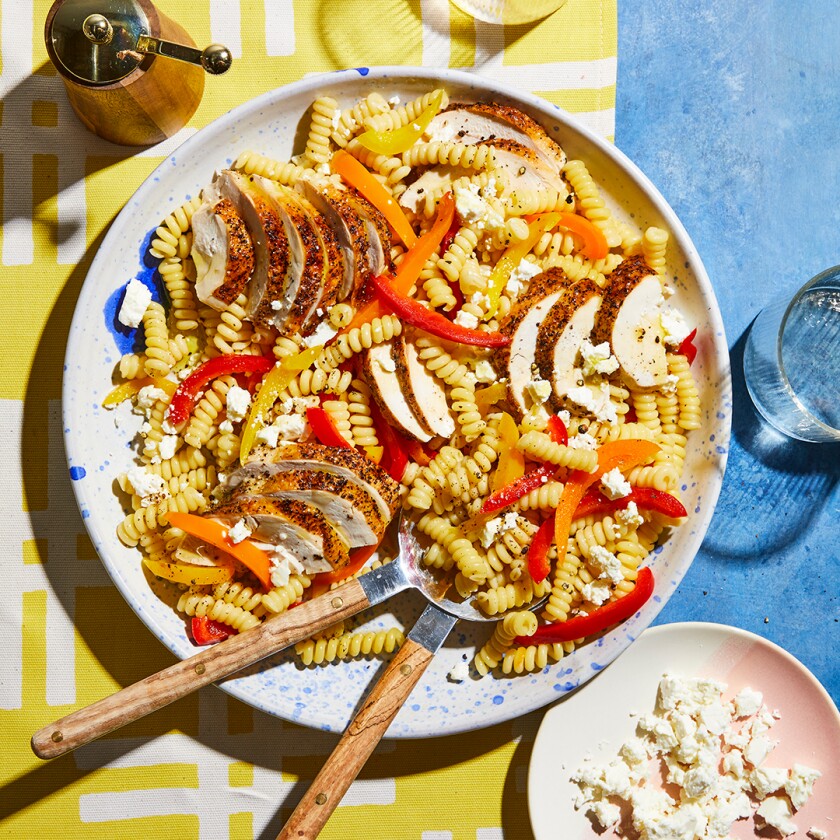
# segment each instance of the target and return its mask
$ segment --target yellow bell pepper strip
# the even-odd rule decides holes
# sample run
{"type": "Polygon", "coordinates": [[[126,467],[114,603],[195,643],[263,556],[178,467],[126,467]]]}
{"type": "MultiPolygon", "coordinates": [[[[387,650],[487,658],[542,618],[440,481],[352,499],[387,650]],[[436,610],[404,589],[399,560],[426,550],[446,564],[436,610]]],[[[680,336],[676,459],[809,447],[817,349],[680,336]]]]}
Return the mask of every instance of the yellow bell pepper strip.
{"type": "Polygon", "coordinates": [[[525,471],[525,461],[524,454],[515,447],[520,437],[517,425],[512,416],[505,411],[501,416],[498,427],[500,446],[497,466],[491,481],[491,491],[494,493],[524,475],[525,471]]]}
{"type": "Polygon", "coordinates": [[[265,419],[282,392],[291,382],[300,371],[309,368],[316,360],[322,349],[322,344],[291,356],[285,357],[266,374],[256,398],[253,402],[246,421],[241,432],[240,453],[240,461],[243,462],[253,447],[257,432],[265,426],[265,419]]]}
{"type": "Polygon", "coordinates": [[[221,641],[237,633],[236,629],[219,621],[210,619],[206,616],[194,616],[191,620],[191,624],[190,629],[193,640],[197,646],[203,646],[221,641]]]}
{"type": "Polygon", "coordinates": [[[511,246],[507,249],[492,270],[488,283],[486,294],[489,303],[486,317],[489,319],[494,317],[498,310],[502,293],[512,273],[526,255],[532,250],[544,233],[556,226],[560,220],[561,214],[554,212],[536,215],[529,224],[529,234],[526,239],[511,246]]]}
{"type": "Polygon", "coordinates": [[[165,416],[171,425],[177,428],[181,427],[189,418],[202,390],[212,381],[221,376],[238,373],[266,373],[275,364],[273,359],[261,356],[238,354],[230,354],[216,357],[203,364],[179,384],[173,396],[165,416]]]}
{"type": "Polygon", "coordinates": [[[329,413],[321,407],[309,407],[306,411],[309,424],[317,440],[325,446],[343,448],[353,448],[351,444],[342,436],[329,413]]]}
{"type": "Polygon", "coordinates": [[[367,457],[374,463],[378,465],[381,461],[384,453],[384,446],[369,446],[367,445],[362,447],[367,457]]]}
{"type": "Polygon", "coordinates": [[[226,552],[246,566],[258,579],[266,589],[271,588],[271,557],[248,539],[235,543],[230,539],[227,527],[212,519],[189,513],[173,512],[167,515],[170,524],[197,538],[226,552]]]}
{"type": "Polygon", "coordinates": [[[532,645],[572,641],[590,636],[628,619],[636,613],[650,598],[654,591],[655,583],[653,573],[649,567],[644,567],[639,570],[634,589],[629,593],[593,610],[588,614],[574,617],[564,622],[549,623],[538,628],[533,635],[516,637],[516,644],[532,645]]]}
{"type": "Polygon", "coordinates": [[[487,387],[479,390],[475,392],[475,401],[480,411],[486,412],[490,406],[505,398],[507,391],[507,387],[505,383],[501,382],[497,382],[487,387]]]}
{"type": "Polygon", "coordinates": [[[443,91],[437,90],[430,100],[428,106],[419,114],[417,118],[406,125],[399,128],[387,131],[368,130],[357,136],[356,140],[364,147],[378,154],[391,155],[397,155],[409,149],[422,135],[434,117],[440,110],[443,95],[443,91]]]}
{"type": "MultiPolygon", "coordinates": [[[[565,552],[571,524],[576,510],[590,486],[613,468],[623,470],[651,460],[660,447],[652,442],[641,440],[620,440],[603,444],[598,451],[598,467],[594,473],[587,473],[580,470],[572,471],[566,482],[555,515],[555,543],[558,548],[558,562],[562,562],[565,552]]],[[[538,583],[545,579],[550,571],[547,560],[539,564],[529,556],[529,571],[533,580],[538,583]]]]}
{"type": "Polygon", "coordinates": [[[114,388],[103,401],[102,406],[109,409],[136,395],[143,388],[149,386],[160,388],[171,398],[177,389],[177,383],[161,377],[146,377],[146,378],[130,380],[114,388]]]}
{"type": "Polygon", "coordinates": [[[609,254],[609,247],[606,237],[601,229],[583,216],[570,212],[561,212],[558,226],[578,236],[583,241],[582,254],[592,260],[604,259],[609,254]]]}
{"type": "MultiPolygon", "coordinates": [[[[452,223],[455,213],[455,204],[451,192],[447,192],[439,201],[435,221],[431,229],[419,239],[414,247],[405,254],[392,281],[393,287],[406,295],[416,282],[425,263],[436,252],[452,223]]],[[[355,314],[348,326],[339,331],[331,341],[346,333],[387,313],[387,309],[378,298],[374,298],[355,314]]]]}
{"type": "Polygon", "coordinates": [[[626,508],[632,502],[636,504],[638,509],[655,511],[671,519],[681,519],[688,515],[686,509],[680,500],[668,493],[651,488],[633,487],[628,495],[617,499],[609,499],[602,494],[599,489],[592,487],[581,501],[574,513],[574,520],[591,515],[600,516],[613,513],[626,508]]]}
{"type": "Polygon", "coordinates": [[[417,238],[406,215],[388,191],[362,164],[346,151],[338,150],[331,159],[331,169],[341,176],[346,183],[353,187],[381,212],[393,230],[406,247],[411,248],[416,244],[417,238]]]}
{"type": "Polygon", "coordinates": [[[416,300],[400,293],[392,287],[386,276],[380,275],[373,278],[374,285],[381,300],[397,315],[405,322],[440,338],[462,344],[485,347],[498,347],[510,345],[511,338],[498,332],[474,330],[448,320],[438,312],[428,309],[416,300]]]}
{"type": "Polygon", "coordinates": [[[148,556],[143,558],[144,565],[156,576],[177,583],[195,586],[214,585],[232,580],[234,573],[234,565],[206,566],[201,566],[185,564],[173,561],[169,562],[156,559],[148,556]]]}

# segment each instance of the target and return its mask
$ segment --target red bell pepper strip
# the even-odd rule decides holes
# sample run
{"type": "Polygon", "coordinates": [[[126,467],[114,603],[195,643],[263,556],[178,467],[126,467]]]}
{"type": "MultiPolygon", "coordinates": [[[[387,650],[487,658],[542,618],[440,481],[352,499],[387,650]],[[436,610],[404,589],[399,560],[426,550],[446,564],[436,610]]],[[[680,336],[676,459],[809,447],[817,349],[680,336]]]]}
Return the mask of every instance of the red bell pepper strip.
{"type": "MultiPolygon", "coordinates": [[[[570,528],[576,509],[590,486],[601,478],[603,474],[614,468],[625,469],[650,460],[659,450],[659,446],[649,441],[635,440],[621,440],[603,444],[598,451],[598,468],[593,474],[578,470],[571,473],[566,482],[555,515],[555,541],[558,551],[558,561],[564,558],[570,528]]],[[[538,563],[529,556],[529,572],[534,582],[540,582],[546,578],[550,570],[548,562],[538,563]]]]}
{"type": "MultiPolygon", "coordinates": [[[[447,192],[439,201],[435,221],[431,229],[417,240],[416,244],[405,254],[392,281],[393,287],[406,295],[416,282],[424,265],[431,256],[435,254],[455,215],[455,205],[451,192],[447,192]]],[[[378,298],[374,298],[358,310],[349,324],[337,333],[328,343],[332,343],[340,336],[359,326],[385,314],[389,311],[378,298]]]]}
{"type": "Polygon", "coordinates": [[[342,436],[329,413],[321,407],[309,407],[306,411],[309,424],[315,436],[322,445],[343,448],[353,448],[351,444],[342,436]]]}
{"type": "Polygon", "coordinates": [[[624,509],[633,501],[639,509],[652,510],[674,519],[684,518],[688,515],[684,506],[677,498],[667,493],[650,488],[633,487],[630,494],[624,497],[613,500],[606,498],[597,487],[590,489],[583,498],[574,513],[574,520],[591,515],[599,516],[612,513],[618,510],[624,509]]]}
{"type": "Polygon", "coordinates": [[[510,345],[511,338],[497,332],[486,332],[467,328],[449,321],[442,315],[423,306],[416,300],[395,290],[384,274],[372,278],[380,298],[390,309],[404,321],[433,335],[456,343],[486,347],[498,347],[510,345]]]}
{"type": "Polygon", "coordinates": [[[266,357],[251,355],[228,354],[216,357],[203,364],[180,383],[172,398],[165,417],[173,427],[179,428],[187,421],[198,399],[199,393],[212,381],[221,376],[239,373],[265,373],[275,365],[275,359],[266,357]]]}
{"type": "Polygon", "coordinates": [[[529,563],[533,561],[535,565],[546,566],[549,564],[548,554],[552,544],[554,535],[554,520],[550,517],[542,522],[538,530],[534,536],[528,551],[529,563]]]}
{"type": "Polygon", "coordinates": [[[402,209],[386,189],[362,164],[346,151],[340,150],[333,155],[331,162],[331,169],[341,176],[348,184],[356,189],[372,204],[380,211],[399,238],[410,249],[417,243],[417,237],[402,209]]]}
{"type": "Polygon", "coordinates": [[[547,425],[547,431],[553,442],[564,446],[568,445],[568,431],[564,422],[558,415],[550,415],[547,425]]]}
{"type": "Polygon", "coordinates": [[[401,481],[403,475],[409,459],[408,455],[404,446],[404,439],[396,433],[383,416],[377,404],[372,400],[370,404],[371,414],[378,440],[383,445],[384,453],[380,466],[384,468],[395,481],[401,481]]]}
{"type": "Polygon", "coordinates": [[[531,645],[572,641],[590,636],[631,617],[649,600],[654,590],[654,577],[650,567],[643,567],[639,571],[634,589],[629,593],[594,610],[587,615],[574,617],[564,622],[551,623],[539,627],[533,636],[518,636],[515,641],[521,645],[531,645]]]}
{"type": "Polygon", "coordinates": [[[247,539],[235,543],[229,538],[228,528],[216,520],[194,514],[178,512],[167,513],[169,524],[214,546],[233,556],[253,572],[267,590],[271,587],[271,560],[268,554],[247,539]]]}
{"type": "Polygon", "coordinates": [[[354,551],[350,556],[347,564],[338,569],[328,572],[316,574],[313,580],[313,586],[320,585],[328,585],[345,579],[350,577],[363,567],[377,549],[379,544],[361,547],[354,551]]]}
{"type": "Polygon", "coordinates": [[[695,328],[682,342],[679,347],[677,353],[686,357],[689,365],[691,365],[696,357],[698,350],[693,342],[697,334],[697,328],[695,328]]]}
{"type": "Polygon", "coordinates": [[[223,640],[237,633],[235,629],[221,622],[210,619],[206,616],[194,616],[191,621],[191,634],[195,644],[201,646],[215,643],[223,640]]]}
{"type": "Polygon", "coordinates": [[[456,212],[453,216],[449,227],[441,241],[441,253],[444,253],[449,247],[463,224],[459,216],[456,212]]]}

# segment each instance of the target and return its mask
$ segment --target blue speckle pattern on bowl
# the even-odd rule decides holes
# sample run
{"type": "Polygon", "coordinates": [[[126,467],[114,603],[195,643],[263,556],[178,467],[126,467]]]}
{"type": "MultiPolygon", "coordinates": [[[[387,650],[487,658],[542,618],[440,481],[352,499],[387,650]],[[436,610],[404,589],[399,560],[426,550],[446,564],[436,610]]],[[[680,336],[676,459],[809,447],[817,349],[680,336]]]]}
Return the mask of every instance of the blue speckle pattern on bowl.
{"type": "MultiPolygon", "coordinates": [[[[491,627],[461,624],[452,633],[388,731],[389,737],[425,737],[466,731],[506,721],[540,707],[577,688],[616,657],[649,625],[679,584],[705,534],[719,493],[728,448],[731,400],[727,348],[717,303],[699,256],[676,216],[649,181],[620,152],[552,104],[466,73],[428,69],[360,68],[312,78],[274,91],[233,110],[190,138],[145,181],[115,220],[93,262],[81,292],[68,341],[64,383],[64,424],[68,461],[79,506],[97,552],[120,591],[156,637],[180,658],[196,652],[186,635],[184,622],[154,594],[143,572],[138,550],[123,547],[116,537],[116,527],[125,514],[113,490],[114,478],[132,463],[131,443],[141,419],[124,410],[103,411],[100,400],[111,390],[113,371],[119,354],[135,349],[137,330],[125,334],[115,327],[115,313],[128,278],[136,277],[157,287],[155,267],[146,257],[150,231],[241,152],[250,148],[277,158],[288,157],[300,119],[318,93],[329,93],[344,106],[374,90],[406,99],[445,84],[452,99],[510,101],[544,124],[572,157],[582,157],[604,189],[606,201],[628,222],[663,225],[672,232],[671,262],[680,267],[676,303],[706,339],[693,369],[703,400],[702,428],[690,435],[683,500],[694,515],[651,559],[657,579],[657,596],[615,631],[534,675],[450,681],[446,674],[487,639],[491,627]]],[[[342,731],[369,685],[383,670],[380,660],[362,660],[304,669],[292,653],[280,653],[221,685],[227,692],[263,711],[326,731],[342,731]]],[[[410,628],[425,603],[417,593],[407,592],[367,615],[365,626],[410,628]]]]}

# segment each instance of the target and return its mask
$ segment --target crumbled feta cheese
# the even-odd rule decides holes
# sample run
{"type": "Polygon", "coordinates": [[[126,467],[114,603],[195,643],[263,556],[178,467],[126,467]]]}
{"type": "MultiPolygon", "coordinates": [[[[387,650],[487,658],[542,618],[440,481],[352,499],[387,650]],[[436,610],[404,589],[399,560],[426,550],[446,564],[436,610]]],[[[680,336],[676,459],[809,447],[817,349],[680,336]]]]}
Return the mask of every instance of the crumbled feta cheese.
{"type": "Polygon", "coordinates": [[[161,425],[161,430],[166,434],[177,434],[177,430],[168,419],[169,418],[165,417],[161,425]]]}
{"type": "Polygon", "coordinates": [[[582,368],[584,377],[591,377],[597,374],[610,374],[619,369],[619,362],[612,353],[608,342],[603,342],[594,346],[588,339],[584,339],[580,347],[580,353],[583,364],[582,368]]]}
{"type": "Polygon", "coordinates": [[[660,386],[663,394],[675,394],[677,391],[677,385],[679,381],[679,377],[675,374],[669,374],[666,374],[664,383],[660,386]]]}
{"type": "Polygon", "coordinates": [[[307,429],[308,425],[304,416],[299,414],[292,414],[294,415],[281,416],[276,419],[272,425],[277,431],[280,438],[287,441],[298,440],[303,436],[307,429]]]}
{"type": "Polygon", "coordinates": [[[512,271],[505,287],[506,292],[510,295],[516,297],[526,291],[530,283],[531,279],[541,273],[542,269],[534,263],[524,258],[519,263],[512,271]]]}
{"type": "Polygon", "coordinates": [[[594,569],[598,571],[598,575],[599,579],[606,579],[616,584],[620,583],[623,579],[623,572],[621,564],[616,555],[611,552],[604,547],[596,544],[590,550],[590,561],[594,569]]]}
{"type": "Polygon", "coordinates": [[[604,381],[597,390],[584,385],[570,389],[567,393],[568,398],[580,405],[602,422],[610,424],[617,422],[617,414],[616,409],[610,398],[610,386],[604,381]]]}
{"type": "Polygon", "coordinates": [[[141,497],[141,507],[147,507],[157,499],[168,498],[170,493],[165,480],[159,475],[149,472],[146,468],[139,466],[131,466],[126,473],[126,478],[134,493],[141,497]]]}
{"type": "Polygon", "coordinates": [[[787,800],[780,797],[769,797],[763,801],[756,811],[757,816],[762,818],[764,823],[775,828],[785,837],[797,832],[797,826],[791,821],[792,813],[791,808],[787,800]]]}
{"type": "Polygon", "coordinates": [[[159,441],[158,448],[158,452],[162,460],[170,460],[175,454],[179,440],[178,435],[166,435],[159,441]]]}
{"type": "Polygon", "coordinates": [[[794,809],[799,810],[811,796],[815,781],[822,775],[819,771],[800,764],[794,764],[790,771],[789,777],[783,786],[790,799],[794,809]]]}
{"type": "Polygon", "coordinates": [[[120,323],[131,328],[138,327],[147,308],[152,299],[151,290],[140,281],[136,279],[131,279],[126,286],[125,293],[117,318],[120,323]]]}
{"type": "MultiPolygon", "coordinates": [[[[298,414],[306,414],[307,409],[311,407],[317,407],[321,404],[318,395],[309,395],[311,396],[295,397],[291,399],[291,410],[298,414]]],[[[282,410],[289,411],[288,407],[282,410]]]]}
{"type": "Polygon", "coordinates": [[[786,769],[780,768],[756,768],[748,774],[749,781],[758,799],[764,799],[772,793],[774,793],[784,786],[788,779],[788,773],[786,769]]]}
{"type": "Polygon", "coordinates": [[[270,549],[271,565],[271,580],[273,585],[278,587],[287,585],[292,574],[301,574],[305,571],[304,566],[290,551],[279,545],[273,545],[269,547],[270,549]]]}
{"type": "Polygon", "coordinates": [[[459,181],[454,186],[454,193],[457,212],[462,222],[473,225],[477,230],[504,228],[505,221],[503,217],[482,197],[479,186],[471,182],[463,183],[459,181]]]}
{"type": "Polygon", "coordinates": [[[625,479],[619,468],[616,467],[604,474],[601,480],[601,492],[611,500],[627,497],[632,491],[632,487],[629,482],[625,479]]]}
{"type": "Polygon", "coordinates": [[[584,585],[581,589],[581,595],[584,601],[588,601],[597,606],[601,605],[608,601],[611,595],[611,589],[608,583],[600,581],[594,581],[584,585]]]}
{"type": "Polygon", "coordinates": [[[303,339],[303,343],[305,347],[310,348],[324,344],[335,336],[338,331],[332,326],[328,320],[324,320],[318,324],[312,334],[303,339]]]}
{"type": "Polygon", "coordinates": [[[568,447],[572,449],[589,450],[595,450],[598,446],[598,442],[593,436],[585,432],[584,433],[580,433],[569,438],[568,447]]]}
{"type": "Polygon", "coordinates": [[[630,501],[625,509],[616,511],[616,520],[630,528],[636,528],[642,525],[645,521],[643,517],[639,514],[636,502],[630,501]]]}
{"type": "Polygon", "coordinates": [[[276,425],[272,425],[260,428],[255,435],[255,441],[258,443],[264,443],[271,447],[275,447],[277,446],[280,429],[276,425]]]}
{"type": "Polygon", "coordinates": [[[621,816],[620,807],[606,800],[599,800],[592,803],[591,812],[603,828],[610,828],[619,822],[621,816]]]}
{"type": "Polygon", "coordinates": [[[382,371],[387,372],[396,372],[396,365],[395,361],[391,355],[376,355],[375,360],[382,371]]]}
{"type": "Polygon", "coordinates": [[[530,396],[534,403],[545,403],[551,395],[552,391],[551,383],[543,379],[536,377],[527,383],[526,390],[530,396]]]}
{"type": "Polygon", "coordinates": [[[724,755],[722,765],[724,773],[727,773],[739,780],[743,779],[746,775],[745,767],[742,754],[736,749],[732,749],[724,755]]]}
{"type": "Polygon", "coordinates": [[[228,434],[234,432],[234,427],[232,423],[229,419],[226,419],[219,424],[218,428],[220,432],[228,434]]]}
{"type": "Polygon", "coordinates": [[[454,682],[462,682],[469,677],[469,667],[467,662],[462,660],[455,665],[448,673],[448,678],[454,682]]]}
{"type": "Polygon", "coordinates": [[[821,829],[813,826],[808,829],[807,834],[808,837],[812,838],[812,840],[827,840],[827,833],[821,829]]]}
{"type": "Polygon", "coordinates": [[[744,758],[754,767],[759,767],[763,762],[775,745],[770,739],[763,735],[759,735],[751,738],[743,750],[744,758]]]}
{"type": "Polygon", "coordinates": [[[663,309],[660,314],[660,319],[662,327],[664,340],[667,345],[679,346],[693,329],[687,323],[683,315],[678,310],[672,309],[663,309]]]}
{"type": "Polygon", "coordinates": [[[274,311],[279,311],[283,305],[282,301],[278,300],[272,300],[270,303],[270,308],[274,311]]]}
{"type": "Polygon", "coordinates": [[[454,319],[454,323],[470,329],[477,329],[479,321],[477,316],[463,309],[459,310],[454,319]]]}
{"type": "Polygon", "coordinates": [[[228,535],[231,541],[236,544],[248,538],[253,532],[251,528],[246,524],[245,520],[238,520],[228,531],[228,535]]]}
{"type": "Polygon", "coordinates": [[[238,422],[244,419],[249,409],[251,401],[251,395],[248,391],[237,386],[233,385],[227,393],[226,400],[227,415],[228,419],[234,422],[238,422]]]}
{"type": "Polygon", "coordinates": [[[151,409],[157,401],[168,401],[169,397],[164,390],[153,385],[147,385],[140,389],[137,394],[137,407],[144,409],[151,409]]]}
{"type": "Polygon", "coordinates": [[[481,360],[476,364],[475,371],[475,375],[478,382],[486,384],[495,382],[498,377],[490,362],[486,360],[481,360]]]}

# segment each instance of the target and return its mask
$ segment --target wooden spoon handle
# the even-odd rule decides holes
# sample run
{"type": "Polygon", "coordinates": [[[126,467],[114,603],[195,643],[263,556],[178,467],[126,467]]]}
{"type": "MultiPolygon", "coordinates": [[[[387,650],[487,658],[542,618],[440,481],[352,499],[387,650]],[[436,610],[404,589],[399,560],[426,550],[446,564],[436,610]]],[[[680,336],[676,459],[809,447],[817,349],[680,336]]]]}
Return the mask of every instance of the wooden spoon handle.
{"type": "Polygon", "coordinates": [[[323,595],[240,634],[234,636],[71,714],[41,729],[32,736],[31,744],[35,755],[44,759],[57,757],[142,717],[206,685],[236,672],[321,630],[342,619],[349,618],[371,605],[359,581],[354,579],[323,595]]]}
{"type": "Polygon", "coordinates": [[[318,835],[347,790],[362,768],[435,654],[409,637],[375,686],[334,750],[278,836],[277,840],[310,840],[318,835]]]}

